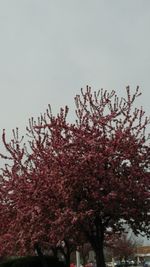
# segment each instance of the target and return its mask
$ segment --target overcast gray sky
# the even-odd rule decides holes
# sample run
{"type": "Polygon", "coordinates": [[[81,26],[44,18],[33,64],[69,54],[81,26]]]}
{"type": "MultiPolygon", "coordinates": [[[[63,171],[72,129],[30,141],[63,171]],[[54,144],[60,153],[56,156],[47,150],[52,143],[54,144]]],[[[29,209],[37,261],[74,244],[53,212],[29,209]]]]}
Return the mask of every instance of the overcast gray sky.
{"type": "Polygon", "coordinates": [[[96,90],[102,87],[109,90],[114,89],[119,93],[123,92],[126,85],[131,85],[133,91],[138,84],[143,94],[141,98],[141,103],[149,114],[150,108],[149,104],[150,88],[150,0],[52,0],[0,0],[0,97],[0,129],[6,128],[7,132],[18,125],[22,132],[28,122],[28,118],[32,116],[37,116],[46,109],[48,103],[52,104],[54,112],[58,111],[59,107],[67,104],[72,107],[74,94],[79,93],[81,87],[85,87],[87,84],[92,86],[96,90]]]}
{"type": "Polygon", "coordinates": [[[73,109],[73,97],[80,92],[80,88],[89,85],[95,90],[103,88],[110,90],[115,89],[119,95],[123,93],[126,86],[130,85],[133,90],[139,85],[143,93],[140,105],[144,106],[148,114],[150,113],[150,107],[149,103],[150,93],[150,0],[0,0],[0,115],[0,130],[6,128],[8,136],[12,128],[20,127],[22,134],[30,116],[37,116],[47,108],[47,104],[51,102],[54,112],[58,111],[60,106],[67,104],[73,109]]]}

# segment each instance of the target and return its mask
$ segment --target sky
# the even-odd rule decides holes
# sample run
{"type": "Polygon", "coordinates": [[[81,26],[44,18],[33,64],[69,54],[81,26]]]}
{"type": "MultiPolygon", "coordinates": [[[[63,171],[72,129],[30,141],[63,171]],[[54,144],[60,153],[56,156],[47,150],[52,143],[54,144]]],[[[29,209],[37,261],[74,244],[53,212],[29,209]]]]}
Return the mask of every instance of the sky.
{"type": "Polygon", "coordinates": [[[80,89],[89,85],[95,90],[103,88],[109,91],[114,90],[120,95],[124,94],[125,88],[129,84],[133,92],[138,84],[142,93],[139,104],[143,106],[147,114],[150,115],[150,107],[149,103],[150,95],[150,0],[52,0],[0,0],[0,115],[0,135],[5,127],[8,136],[10,136],[12,128],[19,127],[21,133],[25,134],[25,128],[28,123],[28,119],[33,116],[37,117],[46,110],[48,104],[50,103],[54,112],[57,113],[61,107],[67,104],[72,112],[74,108],[74,96],[80,93],[80,89]]]}

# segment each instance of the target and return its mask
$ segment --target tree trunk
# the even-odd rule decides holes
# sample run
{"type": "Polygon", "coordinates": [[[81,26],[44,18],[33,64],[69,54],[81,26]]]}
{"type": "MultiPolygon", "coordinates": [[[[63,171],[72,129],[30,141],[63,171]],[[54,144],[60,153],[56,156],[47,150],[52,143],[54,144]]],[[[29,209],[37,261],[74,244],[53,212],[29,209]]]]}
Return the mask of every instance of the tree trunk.
{"type": "Polygon", "coordinates": [[[58,249],[58,251],[60,251],[64,257],[65,261],[65,263],[66,267],[69,267],[70,265],[70,259],[71,251],[69,241],[68,243],[65,239],[64,242],[65,246],[60,246],[58,249]]]}
{"type": "Polygon", "coordinates": [[[67,255],[66,260],[66,266],[69,267],[70,265],[70,255],[67,255]]]}
{"type": "Polygon", "coordinates": [[[38,256],[42,267],[48,267],[47,261],[46,260],[42,252],[41,248],[37,242],[34,246],[34,249],[37,255],[38,256]]]}
{"type": "Polygon", "coordinates": [[[65,263],[66,267],[69,267],[70,265],[70,255],[67,251],[67,253],[64,252],[62,253],[65,259],[65,263]]]}
{"type": "Polygon", "coordinates": [[[91,236],[89,240],[92,246],[95,253],[96,259],[96,267],[106,267],[105,261],[103,248],[104,246],[104,228],[102,224],[99,220],[95,220],[95,231],[93,236],[91,236]]]}
{"type": "Polygon", "coordinates": [[[96,259],[96,266],[99,267],[106,267],[105,262],[105,260],[103,250],[103,244],[101,244],[101,245],[96,247],[95,251],[96,259]]]}

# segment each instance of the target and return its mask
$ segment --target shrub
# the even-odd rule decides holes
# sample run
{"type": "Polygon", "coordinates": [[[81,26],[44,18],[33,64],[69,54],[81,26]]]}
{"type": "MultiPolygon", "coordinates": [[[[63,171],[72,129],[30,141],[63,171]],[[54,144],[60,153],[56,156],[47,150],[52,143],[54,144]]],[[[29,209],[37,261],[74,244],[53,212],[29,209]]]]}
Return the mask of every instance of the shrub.
{"type": "Polygon", "coordinates": [[[30,256],[26,257],[23,257],[15,259],[12,259],[1,263],[0,266],[1,267],[65,267],[64,263],[59,261],[59,260],[53,257],[50,257],[46,256],[41,258],[37,256],[30,256]]]}

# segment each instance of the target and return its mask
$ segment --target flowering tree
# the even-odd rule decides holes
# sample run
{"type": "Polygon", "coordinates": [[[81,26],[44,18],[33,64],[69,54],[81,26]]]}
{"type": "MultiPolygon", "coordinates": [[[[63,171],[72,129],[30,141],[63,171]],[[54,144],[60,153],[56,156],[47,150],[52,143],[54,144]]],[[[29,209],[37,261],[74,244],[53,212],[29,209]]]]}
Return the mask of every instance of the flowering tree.
{"type": "Polygon", "coordinates": [[[126,261],[134,256],[135,252],[135,248],[137,247],[137,243],[132,236],[133,235],[129,236],[128,237],[127,233],[117,234],[113,234],[113,232],[111,238],[109,235],[107,242],[105,239],[106,250],[107,248],[107,253],[111,255],[111,257],[117,260],[122,260],[126,261]]]}
{"type": "Polygon", "coordinates": [[[36,121],[31,119],[27,131],[29,138],[29,142],[26,146],[19,142],[18,134],[14,132],[14,138],[10,143],[6,143],[5,132],[3,136],[3,142],[9,154],[7,158],[12,162],[11,166],[6,165],[1,176],[0,200],[1,210],[0,224],[2,225],[0,235],[0,250],[10,252],[29,253],[35,242],[48,242],[56,245],[60,240],[67,240],[71,237],[76,245],[80,243],[80,236],[90,243],[96,255],[97,267],[105,267],[103,250],[105,234],[109,228],[117,232],[123,230],[124,223],[128,224],[136,235],[142,232],[149,234],[149,181],[150,151],[149,140],[146,136],[145,130],[149,122],[142,108],[138,109],[133,107],[136,98],[140,95],[138,87],[133,95],[130,94],[130,88],[126,89],[126,98],[119,99],[114,91],[110,93],[103,90],[92,92],[88,86],[86,91],[81,90],[81,95],[75,96],[76,112],[77,119],[74,124],[68,123],[67,118],[68,108],[62,109],[58,115],[54,116],[50,109],[36,121]]]}
{"type": "Polygon", "coordinates": [[[116,242],[113,248],[113,253],[114,257],[118,257],[121,261],[123,258],[126,262],[131,257],[134,255],[135,247],[135,242],[127,237],[124,233],[117,241],[116,239],[116,242]]]}

